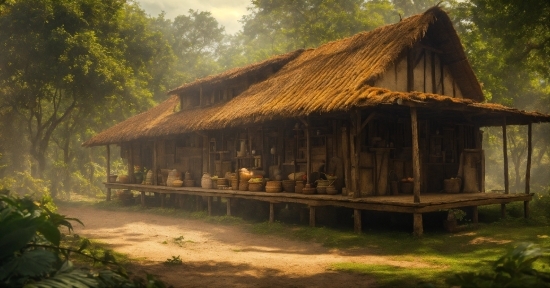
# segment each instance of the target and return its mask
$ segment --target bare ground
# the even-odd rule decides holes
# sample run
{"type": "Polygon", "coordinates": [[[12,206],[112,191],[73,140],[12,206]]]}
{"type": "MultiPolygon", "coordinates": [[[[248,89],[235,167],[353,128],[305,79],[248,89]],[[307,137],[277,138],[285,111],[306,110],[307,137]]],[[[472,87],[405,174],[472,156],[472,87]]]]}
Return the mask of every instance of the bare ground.
{"type": "Polygon", "coordinates": [[[352,287],[377,287],[373,278],[365,275],[335,271],[330,270],[331,263],[350,262],[393,265],[397,267],[429,267],[429,265],[417,262],[397,261],[370,253],[367,249],[329,249],[318,244],[291,240],[275,236],[251,234],[236,226],[214,225],[198,220],[192,220],[134,212],[105,211],[87,207],[75,207],[59,207],[59,213],[80,219],[85,225],[74,224],[75,233],[106,243],[115,251],[126,254],[135,261],[129,268],[142,276],[145,272],[159,276],[165,282],[176,287],[352,287]],[[165,260],[179,255],[184,265],[164,265],[165,260]]]}

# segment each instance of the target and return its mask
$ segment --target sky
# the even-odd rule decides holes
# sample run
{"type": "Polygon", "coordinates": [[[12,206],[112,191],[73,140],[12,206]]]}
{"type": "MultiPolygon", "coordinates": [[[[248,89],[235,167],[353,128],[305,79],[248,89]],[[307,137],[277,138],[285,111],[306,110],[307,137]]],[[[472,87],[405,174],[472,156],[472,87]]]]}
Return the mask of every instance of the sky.
{"type": "Polygon", "coordinates": [[[247,13],[246,7],[250,5],[250,0],[137,0],[141,7],[151,16],[156,16],[163,11],[166,13],[166,18],[173,19],[179,15],[187,15],[189,10],[190,9],[202,11],[207,11],[211,12],[213,17],[217,19],[220,24],[225,27],[225,31],[230,34],[233,34],[241,29],[241,23],[237,22],[247,13]]]}

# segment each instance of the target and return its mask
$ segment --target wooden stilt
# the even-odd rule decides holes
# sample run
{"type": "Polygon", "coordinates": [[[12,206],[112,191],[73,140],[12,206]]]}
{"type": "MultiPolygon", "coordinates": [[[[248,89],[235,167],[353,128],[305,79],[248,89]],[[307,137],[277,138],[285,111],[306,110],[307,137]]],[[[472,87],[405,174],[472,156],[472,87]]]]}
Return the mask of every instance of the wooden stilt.
{"type": "Polygon", "coordinates": [[[161,204],[161,208],[164,208],[165,206],[165,202],[166,194],[162,193],[161,195],[160,193],[161,204]]]}
{"type": "Polygon", "coordinates": [[[503,150],[504,172],[505,190],[505,194],[509,194],[509,183],[508,164],[507,143],[506,118],[504,118],[503,125],[502,124],[503,142],[503,150]]]}
{"type": "MultiPolygon", "coordinates": [[[[414,203],[420,203],[420,181],[421,177],[420,172],[420,160],[418,138],[417,115],[416,107],[410,107],[411,117],[412,141],[412,156],[413,164],[414,192],[414,203]]],[[[416,215],[415,220],[416,222],[416,215]]],[[[421,214],[420,217],[421,219],[421,214]]]]}
{"type": "Polygon", "coordinates": [[[478,214],[478,208],[477,206],[473,206],[472,209],[472,223],[474,224],[478,224],[479,219],[477,218],[479,217],[478,214]]]}
{"type": "MultiPolygon", "coordinates": [[[[532,125],[530,122],[528,125],[528,151],[526,168],[525,185],[525,193],[528,194],[530,193],[530,172],[531,168],[532,148],[532,125]]],[[[524,201],[524,216],[525,218],[529,218],[529,201],[524,201]]]]}
{"type": "MultiPolygon", "coordinates": [[[[111,173],[110,170],[111,170],[110,163],[110,145],[106,145],[107,159],[106,158],[107,170],[106,172],[107,176],[107,181],[105,182],[109,182],[109,177],[111,173]]],[[[111,188],[107,188],[106,201],[111,201],[111,199],[112,193],[111,188]]]]}
{"type": "Polygon", "coordinates": [[[423,232],[423,225],[422,214],[420,213],[413,213],[413,235],[416,236],[422,236],[423,232]]]}
{"type": "Polygon", "coordinates": [[[231,198],[227,198],[226,207],[227,213],[226,211],[227,216],[231,216],[231,198]]]}
{"type": "Polygon", "coordinates": [[[201,211],[202,209],[201,210],[202,203],[201,196],[195,196],[195,210],[197,211],[201,211]]]}
{"type": "Polygon", "coordinates": [[[354,209],[354,232],[357,233],[361,233],[362,231],[361,210],[357,209],[354,209]]]}
{"type": "Polygon", "coordinates": [[[269,214],[269,223],[273,223],[274,221],[274,203],[271,203],[270,201],[269,205],[270,209],[269,214]]]}
{"type": "Polygon", "coordinates": [[[146,198],[145,191],[141,191],[141,205],[142,207],[146,207],[146,198]]]}
{"type": "Polygon", "coordinates": [[[313,206],[310,206],[309,209],[309,223],[310,227],[315,227],[315,208],[317,207],[313,206]]]}
{"type": "Polygon", "coordinates": [[[212,196],[208,196],[207,198],[208,210],[208,216],[212,216],[212,196]]]}
{"type": "Polygon", "coordinates": [[[501,218],[505,218],[506,216],[506,204],[501,204],[501,218]]]}

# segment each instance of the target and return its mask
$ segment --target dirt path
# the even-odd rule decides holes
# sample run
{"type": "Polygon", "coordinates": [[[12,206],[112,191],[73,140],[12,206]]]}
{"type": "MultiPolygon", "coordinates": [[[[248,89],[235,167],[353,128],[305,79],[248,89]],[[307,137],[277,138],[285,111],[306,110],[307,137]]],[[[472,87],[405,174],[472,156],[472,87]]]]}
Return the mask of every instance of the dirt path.
{"type": "Polygon", "coordinates": [[[133,212],[104,211],[88,207],[59,207],[59,213],[80,219],[86,226],[75,224],[75,233],[106,243],[115,251],[127,254],[132,258],[140,260],[136,268],[138,273],[147,272],[157,275],[166,282],[176,287],[356,287],[376,287],[374,280],[369,276],[328,270],[332,263],[345,262],[376,263],[406,267],[410,266],[421,267],[420,263],[393,261],[380,256],[372,255],[363,249],[334,250],[323,247],[319,244],[288,240],[280,237],[258,235],[245,232],[239,227],[212,225],[199,220],[190,220],[133,212]],[[171,266],[163,265],[164,260],[180,255],[184,265],[171,266]],[[182,235],[184,240],[178,240],[182,235]]]}

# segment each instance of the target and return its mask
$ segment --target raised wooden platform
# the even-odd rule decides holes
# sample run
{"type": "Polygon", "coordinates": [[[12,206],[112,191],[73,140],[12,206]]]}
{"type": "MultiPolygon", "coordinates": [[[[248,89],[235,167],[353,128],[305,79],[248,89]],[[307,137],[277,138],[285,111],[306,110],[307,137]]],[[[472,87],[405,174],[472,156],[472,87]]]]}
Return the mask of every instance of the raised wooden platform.
{"type": "Polygon", "coordinates": [[[495,204],[504,204],[519,201],[528,201],[532,199],[533,193],[529,194],[480,193],[463,193],[455,194],[427,193],[420,196],[421,203],[414,203],[412,195],[370,196],[359,198],[352,198],[348,196],[319,194],[309,195],[294,193],[274,193],[231,190],[205,189],[198,187],[176,187],[158,186],[134,184],[104,183],[107,188],[116,189],[122,189],[165,194],[177,194],[206,196],[250,199],[274,203],[299,203],[311,206],[335,206],[363,210],[381,211],[407,213],[421,213],[434,212],[443,209],[447,209],[495,204]]]}

